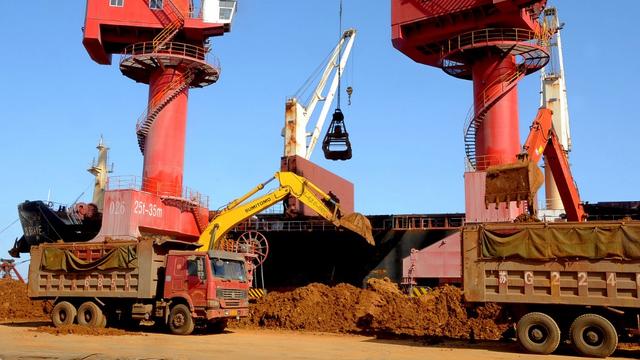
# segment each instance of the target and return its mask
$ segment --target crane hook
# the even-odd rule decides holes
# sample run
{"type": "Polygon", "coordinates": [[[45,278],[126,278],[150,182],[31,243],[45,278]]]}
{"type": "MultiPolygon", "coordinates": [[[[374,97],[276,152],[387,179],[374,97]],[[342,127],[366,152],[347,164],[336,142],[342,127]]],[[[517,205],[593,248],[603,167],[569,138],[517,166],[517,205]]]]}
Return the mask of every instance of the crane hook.
{"type": "Polygon", "coordinates": [[[353,88],[350,86],[349,85],[346,89],[346,92],[348,96],[348,105],[351,105],[351,97],[353,92],[353,88]]]}

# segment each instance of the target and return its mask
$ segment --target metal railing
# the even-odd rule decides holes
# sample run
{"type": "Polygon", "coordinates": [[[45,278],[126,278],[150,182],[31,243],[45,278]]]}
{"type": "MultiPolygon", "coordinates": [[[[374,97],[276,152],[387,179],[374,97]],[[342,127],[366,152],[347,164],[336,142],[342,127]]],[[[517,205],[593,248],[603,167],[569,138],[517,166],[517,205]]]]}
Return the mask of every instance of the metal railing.
{"type": "Polygon", "coordinates": [[[181,198],[193,203],[197,203],[204,207],[208,208],[209,204],[209,196],[203,194],[189,187],[179,187],[178,184],[166,183],[162,183],[155,181],[146,180],[138,176],[132,175],[122,175],[108,177],[106,189],[109,190],[135,190],[149,192],[157,195],[170,197],[175,196],[176,190],[178,190],[181,198]]]}
{"type": "Polygon", "coordinates": [[[155,55],[161,54],[175,56],[179,56],[206,62],[209,54],[209,50],[205,48],[189,44],[174,42],[165,43],[160,49],[155,49],[152,41],[146,42],[136,43],[126,47],[121,54],[121,62],[132,56],[155,55]]]}
{"type": "Polygon", "coordinates": [[[236,226],[232,231],[237,232],[252,231],[263,231],[267,232],[272,231],[295,232],[328,231],[335,231],[336,227],[333,223],[323,220],[269,220],[269,221],[250,219],[236,226]]]}
{"type": "Polygon", "coordinates": [[[548,40],[548,32],[538,32],[524,29],[512,28],[488,28],[477,30],[461,34],[443,42],[441,46],[442,55],[468,47],[475,47],[482,44],[491,45],[498,42],[510,42],[529,43],[530,45],[543,46],[548,40]]]}
{"type": "Polygon", "coordinates": [[[464,217],[433,216],[408,215],[404,216],[393,216],[390,218],[383,221],[383,227],[378,230],[415,230],[438,229],[445,229],[458,228],[464,225],[465,221],[464,217]]]}
{"type": "MultiPolygon", "coordinates": [[[[394,230],[418,230],[441,229],[455,229],[461,227],[465,224],[465,217],[406,215],[399,215],[386,218],[380,222],[376,222],[373,226],[373,230],[377,231],[394,230]]],[[[265,220],[253,218],[246,221],[236,226],[233,230],[234,232],[257,231],[301,232],[322,231],[335,231],[336,227],[333,223],[323,220],[265,220]]]]}
{"type": "Polygon", "coordinates": [[[163,101],[168,101],[171,96],[182,91],[185,88],[189,86],[193,76],[189,68],[185,73],[174,77],[166,87],[157,93],[155,95],[149,102],[148,106],[138,118],[136,122],[136,132],[140,131],[143,125],[146,121],[150,112],[156,109],[163,101]]]}
{"type": "Polygon", "coordinates": [[[512,88],[517,84],[518,80],[524,76],[526,72],[524,64],[519,64],[515,71],[504,74],[496,79],[486,87],[479,95],[474,98],[474,102],[468,111],[464,126],[465,152],[467,156],[466,167],[478,168],[477,156],[475,153],[475,142],[476,131],[480,126],[479,118],[485,114],[494,104],[512,88]],[[476,108],[479,111],[476,113],[476,108]]]}
{"type": "Polygon", "coordinates": [[[474,171],[479,168],[481,169],[485,169],[491,166],[504,164],[508,164],[513,163],[517,161],[517,157],[502,156],[494,155],[484,155],[480,156],[475,156],[475,165],[469,163],[469,158],[465,156],[465,169],[467,172],[474,171]]]}

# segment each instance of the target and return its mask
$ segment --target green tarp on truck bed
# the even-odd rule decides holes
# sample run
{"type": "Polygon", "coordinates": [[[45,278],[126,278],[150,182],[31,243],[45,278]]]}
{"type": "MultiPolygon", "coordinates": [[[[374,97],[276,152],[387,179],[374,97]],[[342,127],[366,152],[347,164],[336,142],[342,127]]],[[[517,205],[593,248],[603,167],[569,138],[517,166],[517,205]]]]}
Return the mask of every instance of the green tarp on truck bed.
{"type": "Polygon", "coordinates": [[[82,260],[75,256],[71,250],[66,250],[50,247],[45,248],[42,254],[41,266],[42,270],[57,271],[86,271],[98,269],[98,270],[121,269],[132,269],[137,267],[136,245],[128,245],[114,248],[108,251],[102,258],[89,262],[82,260]]]}
{"type": "Polygon", "coordinates": [[[520,224],[511,228],[507,226],[483,226],[479,227],[483,258],[502,258],[519,257],[525,259],[535,259],[544,260],[562,258],[574,258],[597,259],[611,258],[630,259],[640,259],[640,224],[631,225],[620,223],[599,224],[577,223],[573,225],[562,224],[530,225],[520,224]]]}

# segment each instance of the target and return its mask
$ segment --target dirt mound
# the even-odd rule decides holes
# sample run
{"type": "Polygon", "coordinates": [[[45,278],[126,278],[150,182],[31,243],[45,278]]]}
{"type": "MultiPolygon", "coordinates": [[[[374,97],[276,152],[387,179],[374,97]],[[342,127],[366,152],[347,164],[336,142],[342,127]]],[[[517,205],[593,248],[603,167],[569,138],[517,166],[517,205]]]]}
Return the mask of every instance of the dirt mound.
{"type": "Polygon", "coordinates": [[[104,336],[111,336],[134,335],[142,335],[141,333],[129,332],[121,329],[109,328],[93,328],[84,326],[76,325],[69,325],[60,327],[46,326],[41,326],[35,329],[30,330],[36,332],[43,332],[56,335],[67,335],[72,334],[81,335],[104,336]]]}
{"type": "Polygon", "coordinates": [[[463,302],[461,290],[452,286],[444,286],[429,291],[427,295],[420,297],[410,297],[402,293],[395,284],[387,280],[369,279],[367,289],[361,289],[343,283],[332,288],[321,284],[313,284],[288,292],[272,292],[252,306],[250,318],[242,321],[238,326],[256,326],[270,328],[330,332],[347,332],[457,338],[466,339],[472,337],[476,339],[498,339],[508,325],[500,323],[500,307],[494,304],[468,312],[463,302]]]}
{"type": "Polygon", "coordinates": [[[49,303],[41,301],[31,301],[27,295],[27,285],[19,281],[11,279],[0,279],[0,321],[27,320],[41,320],[48,319],[48,315],[51,309],[49,303]]]}
{"type": "Polygon", "coordinates": [[[512,221],[515,223],[530,223],[541,222],[541,220],[534,215],[533,215],[525,213],[519,215],[512,221]]]}

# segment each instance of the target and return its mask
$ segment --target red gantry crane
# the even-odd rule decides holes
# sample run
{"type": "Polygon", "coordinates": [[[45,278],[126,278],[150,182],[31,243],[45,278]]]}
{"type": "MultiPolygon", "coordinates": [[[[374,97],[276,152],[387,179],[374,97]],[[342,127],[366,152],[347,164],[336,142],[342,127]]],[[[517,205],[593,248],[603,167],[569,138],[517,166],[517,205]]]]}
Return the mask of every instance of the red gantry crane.
{"type": "Polygon", "coordinates": [[[510,220],[523,212],[523,208],[501,204],[498,209],[485,207],[484,172],[489,167],[513,162],[520,151],[520,140],[518,130],[518,115],[517,84],[523,77],[540,69],[548,62],[549,56],[545,41],[549,36],[547,29],[539,23],[539,17],[546,4],[546,0],[392,0],[392,39],[394,47],[419,63],[441,68],[450,76],[473,81],[474,103],[464,127],[465,151],[468,171],[465,175],[466,201],[466,217],[468,221],[510,220]]]}
{"type": "Polygon", "coordinates": [[[104,217],[101,235],[108,236],[112,234],[139,236],[141,231],[157,234],[164,234],[195,241],[208,222],[209,213],[206,201],[197,193],[185,190],[183,186],[183,167],[187,108],[189,89],[207,86],[217,82],[220,72],[219,66],[208,61],[210,37],[223,35],[230,30],[232,20],[236,10],[236,1],[195,0],[87,0],[87,7],[83,43],[91,58],[99,64],[110,65],[114,54],[119,56],[119,66],[122,74],[137,82],[149,84],[149,98],[147,106],[137,121],[136,132],[139,146],[144,158],[142,182],[129,179],[111,179],[108,188],[122,191],[106,191],[104,217]]]}

